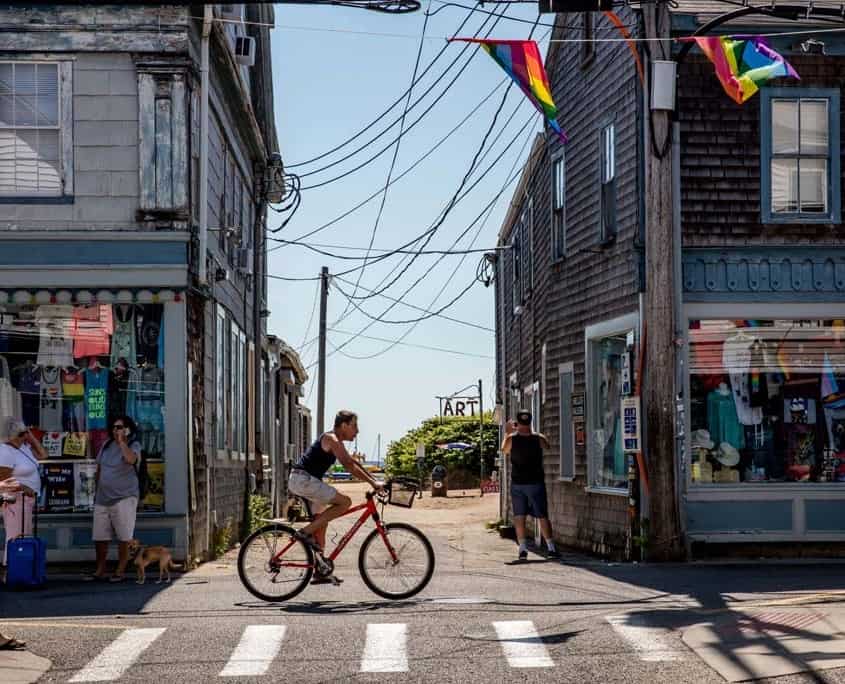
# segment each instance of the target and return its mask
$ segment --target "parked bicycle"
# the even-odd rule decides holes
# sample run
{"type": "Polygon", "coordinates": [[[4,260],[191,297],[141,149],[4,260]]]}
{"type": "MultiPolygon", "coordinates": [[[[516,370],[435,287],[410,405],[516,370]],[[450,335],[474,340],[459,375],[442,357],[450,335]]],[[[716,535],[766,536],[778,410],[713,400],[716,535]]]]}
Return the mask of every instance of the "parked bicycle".
{"type": "Polygon", "coordinates": [[[241,581],[250,593],[264,601],[281,602],[294,597],[304,590],[316,571],[323,575],[331,575],[336,560],[352,538],[370,517],[376,526],[364,540],[359,551],[358,566],[362,579],[370,590],[387,599],[406,599],[420,592],[429,582],[434,572],[435,560],[433,548],[424,534],[407,523],[384,523],[376,505],[390,504],[410,508],[420,489],[419,483],[409,478],[396,478],[387,482],[382,493],[367,491],[364,503],[350,508],[342,517],[358,512],[362,514],[327,557],[293,536],[296,530],[288,524],[274,521],[251,534],[242,545],[238,558],[238,571],[241,581]]]}

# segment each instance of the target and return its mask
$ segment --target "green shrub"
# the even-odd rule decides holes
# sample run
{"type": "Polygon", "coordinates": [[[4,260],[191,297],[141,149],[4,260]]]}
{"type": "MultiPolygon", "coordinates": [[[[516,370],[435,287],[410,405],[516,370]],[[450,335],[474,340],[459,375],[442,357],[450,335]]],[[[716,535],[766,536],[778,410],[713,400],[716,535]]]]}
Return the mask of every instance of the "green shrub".
{"type": "MultiPolygon", "coordinates": [[[[422,421],[420,427],[412,429],[400,439],[389,444],[386,457],[385,470],[390,477],[405,476],[415,477],[419,475],[416,457],[416,444],[421,441],[425,446],[425,459],[420,470],[424,478],[429,476],[433,467],[439,464],[445,466],[448,472],[463,471],[480,475],[480,452],[478,447],[480,426],[478,419],[450,417],[441,419],[436,417],[422,421]],[[443,450],[436,445],[450,442],[464,442],[474,445],[468,450],[443,450]]],[[[486,472],[488,476],[498,448],[499,427],[492,420],[492,413],[484,413],[483,448],[486,472]]]]}
{"type": "Polygon", "coordinates": [[[268,519],[272,517],[271,503],[269,497],[258,495],[251,495],[249,499],[248,510],[248,518],[245,526],[247,530],[247,534],[251,534],[261,527],[266,524],[262,519],[268,519]]]}

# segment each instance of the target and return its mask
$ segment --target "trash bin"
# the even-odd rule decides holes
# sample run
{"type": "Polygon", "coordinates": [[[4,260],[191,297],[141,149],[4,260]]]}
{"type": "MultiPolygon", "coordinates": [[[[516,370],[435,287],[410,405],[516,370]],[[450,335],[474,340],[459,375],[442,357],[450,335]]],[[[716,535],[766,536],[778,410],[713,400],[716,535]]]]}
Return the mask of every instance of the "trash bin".
{"type": "Polygon", "coordinates": [[[446,468],[442,465],[437,465],[432,469],[431,476],[431,496],[436,497],[440,496],[445,497],[448,495],[447,473],[446,468]]]}

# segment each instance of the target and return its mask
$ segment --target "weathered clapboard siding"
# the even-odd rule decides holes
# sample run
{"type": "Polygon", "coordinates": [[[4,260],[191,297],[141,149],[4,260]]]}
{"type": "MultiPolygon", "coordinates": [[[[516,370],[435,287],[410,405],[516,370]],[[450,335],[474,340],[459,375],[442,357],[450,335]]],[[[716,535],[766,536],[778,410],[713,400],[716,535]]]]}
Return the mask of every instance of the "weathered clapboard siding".
{"type": "MultiPolygon", "coordinates": [[[[544,459],[551,520],[558,541],[603,555],[621,556],[627,527],[625,498],[587,492],[587,456],[584,447],[576,447],[574,482],[560,481],[559,364],[573,362],[576,393],[585,393],[585,326],[637,311],[638,265],[634,241],[639,229],[638,175],[638,89],[636,72],[626,47],[613,43],[597,43],[595,57],[582,69],[580,44],[555,44],[546,66],[560,114],[558,120],[571,139],[564,149],[566,160],[566,191],[567,257],[553,262],[551,240],[551,160],[560,151],[560,142],[548,135],[544,153],[527,186],[534,205],[533,243],[534,289],[520,317],[514,317],[511,295],[511,258],[504,256],[500,287],[505,306],[497,326],[506,344],[497,346],[497,367],[506,386],[514,373],[520,389],[542,380],[541,349],[546,343],[547,357],[539,427],[552,444],[544,459]],[[611,121],[615,124],[617,237],[610,245],[600,245],[599,208],[599,137],[602,126],[611,121]],[[603,93],[598,107],[596,93],[603,93]]],[[[555,38],[580,37],[580,31],[560,26],[580,26],[581,15],[559,15],[555,38]]],[[[596,36],[617,37],[609,23],[596,13],[596,36]]],[[[627,24],[636,23],[635,13],[626,10],[619,13],[627,24]]],[[[509,413],[514,410],[515,398],[506,397],[509,413]]],[[[509,230],[506,226],[501,244],[508,244],[509,230]]]]}
{"type": "MultiPolygon", "coordinates": [[[[682,218],[685,247],[713,247],[783,245],[842,245],[842,225],[797,223],[761,224],[760,97],[756,96],[739,106],[726,96],[714,74],[712,64],[699,54],[690,53],[681,67],[678,80],[681,129],[681,162],[682,218]]],[[[771,82],[773,86],[840,88],[845,84],[845,60],[837,56],[804,55],[784,49],[784,54],[801,76],[800,82],[784,78],[771,82]]],[[[840,112],[840,130],[845,130],[845,107],[840,112]]]]}

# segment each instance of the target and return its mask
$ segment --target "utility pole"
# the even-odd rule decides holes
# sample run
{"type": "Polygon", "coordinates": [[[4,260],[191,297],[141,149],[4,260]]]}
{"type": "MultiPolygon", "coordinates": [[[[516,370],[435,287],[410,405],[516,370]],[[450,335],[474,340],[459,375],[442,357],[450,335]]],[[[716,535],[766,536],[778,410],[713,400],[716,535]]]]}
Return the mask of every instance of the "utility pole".
{"type": "Polygon", "coordinates": [[[483,486],[485,475],[485,468],[483,444],[484,432],[483,400],[482,393],[482,380],[479,378],[478,385],[479,413],[479,442],[480,464],[481,490],[481,497],[484,493],[483,486]]]}
{"type": "MultiPolygon", "coordinates": [[[[675,278],[674,260],[675,238],[673,222],[673,187],[671,143],[672,130],[671,111],[651,111],[650,96],[652,73],[648,70],[648,87],[644,89],[645,176],[646,216],[646,287],[643,316],[646,324],[645,347],[646,371],[643,398],[646,452],[651,490],[649,501],[649,529],[648,556],[654,560],[676,560],[682,557],[676,483],[675,402],[676,387],[675,368],[676,361],[675,278]]],[[[660,1],[642,5],[646,39],[664,39],[649,42],[651,59],[671,60],[670,41],[670,16],[668,2],[660,1]]]]}
{"type": "Polygon", "coordinates": [[[323,266],[321,270],[321,286],[320,309],[319,332],[318,373],[318,395],[317,418],[318,434],[322,435],[325,430],[325,388],[326,366],[326,336],[327,314],[327,303],[329,276],[328,267],[323,266]]]}
{"type": "Polygon", "coordinates": [[[377,463],[380,467],[381,463],[381,435],[382,434],[378,433],[377,440],[377,463]]]}

